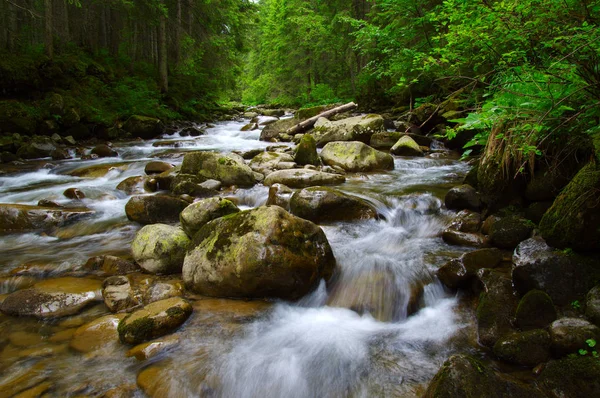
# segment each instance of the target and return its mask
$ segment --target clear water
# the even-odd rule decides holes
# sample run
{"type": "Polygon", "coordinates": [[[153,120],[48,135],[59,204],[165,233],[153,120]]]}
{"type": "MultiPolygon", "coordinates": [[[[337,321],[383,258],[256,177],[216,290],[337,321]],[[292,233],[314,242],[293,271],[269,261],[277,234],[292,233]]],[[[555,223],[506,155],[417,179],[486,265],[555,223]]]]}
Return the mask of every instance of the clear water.
{"type": "MultiPolygon", "coordinates": [[[[45,322],[0,316],[0,336],[20,332],[39,334],[41,340],[33,346],[54,350],[51,355],[23,355],[25,349],[0,338],[0,384],[39,363],[36,372],[52,384],[51,395],[74,396],[83,393],[98,397],[113,387],[126,388],[135,396],[145,395],[136,385],[136,377],[150,367],[159,367],[160,389],[155,396],[276,397],[328,397],[417,396],[447,357],[468,344],[469,316],[460,308],[458,299],[445,291],[435,277],[435,270],[464,249],[445,245],[439,236],[451,217],[441,203],[447,189],[460,183],[468,169],[465,164],[449,158],[396,158],[393,172],[350,175],[340,189],[370,201],[381,215],[381,219],[322,225],[339,264],[335,279],[296,303],[276,302],[269,305],[191,297],[196,311],[177,333],[180,343],[146,362],[124,357],[128,348],[115,342],[85,355],[48,340],[73,326],[61,321],[45,322]]],[[[48,161],[48,168],[0,176],[0,203],[36,204],[41,198],[68,204],[61,192],[75,186],[87,195],[82,204],[96,212],[93,217],[50,235],[31,233],[0,236],[0,274],[5,275],[25,263],[43,264],[48,273],[33,276],[48,278],[79,270],[88,257],[103,254],[128,255],[132,238],[139,227],[128,221],[123,208],[129,197],[115,187],[125,178],[144,174],[145,163],[162,157],[176,165],[183,159],[172,154],[195,150],[231,151],[264,148],[271,144],[258,141],[260,131],[240,132],[245,122],[219,122],[207,135],[193,138],[175,135],[158,141],[171,141],[173,146],[153,146],[154,141],[118,144],[119,158],[91,160],[48,161]],[[68,174],[79,168],[102,165],[115,167],[100,178],[73,177],[68,174]]],[[[260,185],[231,193],[245,209],[265,204],[269,189],[260,185]]],[[[101,303],[80,315],[88,321],[109,313],[101,303]]],[[[21,283],[12,277],[0,279],[0,294],[11,292],[21,283]]]]}

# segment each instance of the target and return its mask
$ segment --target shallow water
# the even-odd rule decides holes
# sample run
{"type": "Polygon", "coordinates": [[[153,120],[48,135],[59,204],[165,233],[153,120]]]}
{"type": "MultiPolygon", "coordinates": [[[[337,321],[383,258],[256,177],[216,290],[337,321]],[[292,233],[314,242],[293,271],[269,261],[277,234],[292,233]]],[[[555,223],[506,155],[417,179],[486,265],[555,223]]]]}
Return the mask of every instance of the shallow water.
{"type": "MultiPolygon", "coordinates": [[[[449,188],[461,182],[469,167],[449,157],[396,158],[393,172],[353,174],[339,188],[373,203],[381,219],[322,225],[338,261],[338,271],[333,281],[295,303],[277,302],[269,303],[209,299],[190,295],[196,309],[187,323],[174,334],[180,342],[150,360],[142,361],[124,356],[128,348],[115,341],[83,355],[69,347],[69,335],[75,327],[109,313],[101,303],[74,317],[43,322],[0,316],[0,384],[27,371],[49,384],[49,394],[58,396],[100,396],[116,386],[131,396],[145,396],[137,386],[147,379],[160,381],[153,391],[155,396],[282,397],[326,397],[417,396],[449,355],[468,346],[468,326],[472,321],[457,298],[445,291],[435,276],[435,270],[465,249],[446,245],[439,235],[453,215],[443,207],[443,196],[449,188]]],[[[68,274],[81,275],[81,266],[91,256],[106,254],[128,256],[130,243],[139,227],[126,219],[124,208],[129,196],[115,188],[125,178],[144,174],[145,163],[163,157],[177,166],[183,159],[171,155],[193,150],[231,151],[265,148],[271,144],[258,141],[259,131],[241,132],[244,121],[219,123],[205,135],[192,138],[175,135],[158,140],[117,144],[118,159],[48,161],[43,169],[0,176],[0,203],[35,204],[45,198],[64,204],[71,202],[62,195],[66,188],[77,187],[87,195],[81,204],[95,211],[95,216],[50,234],[29,233],[0,236],[0,294],[6,294],[33,281],[68,274]],[[85,166],[112,166],[104,176],[89,178],[69,175],[85,166]]],[[[268,189],[260,185],[226,194],[237,198],[241,208],[258,207],[266,202],[268,189]]]]}

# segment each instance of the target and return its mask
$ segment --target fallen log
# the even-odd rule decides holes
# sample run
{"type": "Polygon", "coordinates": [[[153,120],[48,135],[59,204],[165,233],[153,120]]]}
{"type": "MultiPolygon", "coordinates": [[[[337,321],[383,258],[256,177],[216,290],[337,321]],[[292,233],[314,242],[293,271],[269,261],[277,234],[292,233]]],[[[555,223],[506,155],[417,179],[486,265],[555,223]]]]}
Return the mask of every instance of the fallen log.
{"type": "Polygon", "coordinates": [[[344,112],[355,108],[358,106],[353,101],[344,105],[331,109],[313,117],[301,122],[290,128],[286,130],[286,134],[290,135],[294,135],[302,132],[312,127],[316,122],[319,118],[323,117],[327,118],[334,115],[338,113],[344,112]]]}

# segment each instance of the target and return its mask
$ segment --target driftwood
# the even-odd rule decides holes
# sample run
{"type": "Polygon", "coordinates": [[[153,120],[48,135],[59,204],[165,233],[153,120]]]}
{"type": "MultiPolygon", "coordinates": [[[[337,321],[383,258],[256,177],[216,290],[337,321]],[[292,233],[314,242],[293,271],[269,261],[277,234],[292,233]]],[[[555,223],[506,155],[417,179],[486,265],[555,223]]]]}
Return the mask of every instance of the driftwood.
{"type": "Polygon", "coordinates": [[[326,118],[335,115],[335,114],[351,110],[358,106],[353,101],[344,105],[331,109],[313,117],[301,122],[290,128],[286,130],[286,134],[290,135],[294,135],[302,132],[312,127],[316,122],[319,118],[324,117],[326,118]]]}

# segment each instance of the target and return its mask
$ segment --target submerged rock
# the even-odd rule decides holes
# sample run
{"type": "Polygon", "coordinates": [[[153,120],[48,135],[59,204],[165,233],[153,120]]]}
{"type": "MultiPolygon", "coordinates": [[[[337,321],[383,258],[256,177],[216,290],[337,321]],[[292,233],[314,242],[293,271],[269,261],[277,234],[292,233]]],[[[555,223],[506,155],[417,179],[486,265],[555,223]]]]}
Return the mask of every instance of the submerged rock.
{"type": "Polygon", "coordinates": [[[183,275],[184,281],[189,288],[204,295],[222,297],[255,298],[276,297],[286,299],[297,299],[316,287],[321,278],[330,279],[335,267],[335,260],[327,239],[322,230],[313,223],[294,216],[277,206],[264,206],[251,210],[237,213],[210,221],[195,234],[193,243],[184,260],[183,275]]]}
{"type": "Polygon", "coordinates": [[[59,317],[76,314],[89,304],[101,300],[101,282],[94,279],[63,277],[65,278],[50,279],[39,282],[27,289],[19,290],[7,296],[0,306],[0,311],[8,315],[19,316],[32,316],[38,318],[48,318],[59,317]]]}
{"type": "Polygon", "coordinates": [[[178,297],[174,297],[152,303],[132,313],[120,321],[117,328],[120,339],[122,343],[133,344],[138,344],[142,342],[163,336],[173,331],[183,324],[191,314],[193,309],[190,303],[184,299],[178,297]]]}
{"type": "Polygon", "coordinates": [[[81,220],[94,214],[94,212],[86,208],[80,208],[58,209],[54,207],[50,207],[10,204],[0,204],[0,232],[21,232],[35,230],[46,230],[67,225],[67,224],[81,220]]]}
{"type": "Polygon", "coordinates": [[[226,186],[237,185],[235,186],[249,187],[255,184],[256,180],[252,169],[244,163],[242,158],[237,155],[227,155],[211,152],[192,152],[185,155],[181,168],[181,173],[196,175],[205,179],[214,179],[220,181],[226,186]]]}
{"type": "Polygon", "coordinates": [[[324,164],[332,166],[338,166],[347,171],[356,172],[362,171],[391,170],[394,168],[394,160],[392,156],[383,152],[376,150],[361,142],[355,141],[349,142],[333,142],[326,144],[322,151],[321,156],[324,164]]]}
{"type": "Polygon", "coordinates": [[[125,207],[126,214],[129,220],[137,222],[141,224],[152,224],[164,222],[175,222],[179,221],[179,215],[190,203],[175,197],[163,195],[153,195],[151,196],[133,196],[128,202],[125,207]]]}
{"type": "Polygon", "coordinates": [[[188,206],[180,215],[180,220],[183,230],[191,237],[203,226],[208,222],[214,219],[222,217],[231,214],[239,212],[239,208],[231,201],[223,198],[208,198],[210,199],[205,199],[188,206]]]}
{"type": "Polygon", "coordinates": [[[109,315],[101,317],[93,321],[79,327],[75,332],[70,343],[70,347],[79,352],[86,353],[102,349],[112,344],[118,344],[119,338],[117,331],[118,323],[127,315],[123,314],[117,314],[115,315],[109,315]]]}
{"type": "Polygon", "coordinates": [[[267,186],[271,186],[274,184],[282,184],[292,188],[301,188],[324,185],[338,185],[345,182],[345,177],[341,175],[323,172],[307,169],[292,169],[290,170],[280,170],[272,173],[267,176],[264,181],[263,184],[267,186]]]}
{"type": "Polygon", "coordinates": [[[320,187],[312,187],[303,189],[293,194],[290,201],[290,212],[297,216],[316,223],[325,222],[377,218],[377,213],[373,206],[364,200],[341,192],[332,188],[320,187]]]}
{"type": "Polygon", "coordinates": [[[132,254],[135,261],[139,264],[141,268],[150,273],[157,274],[171,274],[181,272],[184,257],[190,241],[183,229],[176,227],[163,224],[152,224],[144,227],[137,232],[131,246],[132,254]]]}

